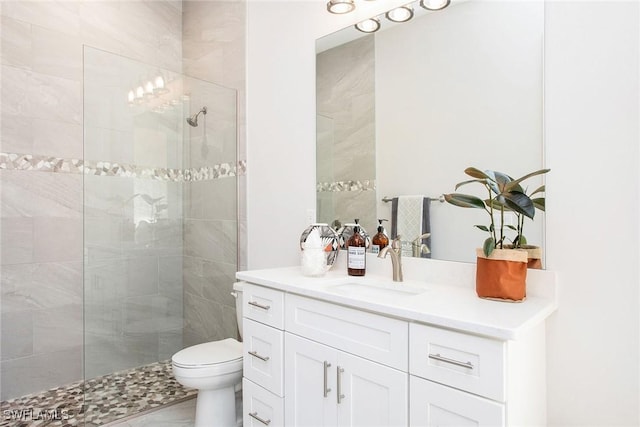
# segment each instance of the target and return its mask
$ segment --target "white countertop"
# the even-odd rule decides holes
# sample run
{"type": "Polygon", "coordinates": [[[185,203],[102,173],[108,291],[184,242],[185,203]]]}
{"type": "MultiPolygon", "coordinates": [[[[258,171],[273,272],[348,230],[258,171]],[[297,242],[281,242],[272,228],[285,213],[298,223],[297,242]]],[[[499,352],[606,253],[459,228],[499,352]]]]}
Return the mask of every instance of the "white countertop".
{"type": "Polygon", "coordinates": [[[368,272],[364,277],[348,276],[342,262],[338,262],[327,274],[321,277],[307,277],[302,275],[300,267],[278,268],[237,272],[236,279],[295,294],[309,297],[394,317],[463,331],[503,340],[517,339],[519,334],[542,322],[557,309],[555,294],[555,273],[529,270],[526,301],[519,303],[500,302],[478,298],[472,283],[468,283],[470,272],[475,271],[475,265],[431,260],[402,260],[411,266],[405,271],[405,281],[392,283],[390,268],[391,262],[367,257],[368,272]],[[407,280],[407,271],[418,271],[427,268],[438,273],[422,274],[419,280],[407,280]],[[370,293],[363,287],[364,292],[358,292],[358,284],[391,290],[377,293],[375,288],[370,293]],[[402,291],[420,292],[414,295],[402,291]],[[342,284],[357,284],[346,286],[335,286],[342,284]],[[531,291],[529,281],[534,282],[531,291]],[[452,278],[457,282],[452,284],[452,278]]]}

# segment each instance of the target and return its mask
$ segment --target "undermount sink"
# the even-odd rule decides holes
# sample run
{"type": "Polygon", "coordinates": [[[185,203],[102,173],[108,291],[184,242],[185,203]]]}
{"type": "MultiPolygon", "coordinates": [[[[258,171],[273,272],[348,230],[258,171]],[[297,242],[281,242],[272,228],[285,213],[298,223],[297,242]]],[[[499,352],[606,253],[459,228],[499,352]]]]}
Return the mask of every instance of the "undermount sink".
{"type": "Polygon", "coordinates": [[[357,283],[346,283],[334,285],[327,288],[327,291],[337,294],[354,297],[372,297],[376,298],[381,297],[406,297],[418,295],[426,292],[426,289],[411,286],[403,285],[402,282],[395,282],[392,284],[379,284],[357,283]]]}

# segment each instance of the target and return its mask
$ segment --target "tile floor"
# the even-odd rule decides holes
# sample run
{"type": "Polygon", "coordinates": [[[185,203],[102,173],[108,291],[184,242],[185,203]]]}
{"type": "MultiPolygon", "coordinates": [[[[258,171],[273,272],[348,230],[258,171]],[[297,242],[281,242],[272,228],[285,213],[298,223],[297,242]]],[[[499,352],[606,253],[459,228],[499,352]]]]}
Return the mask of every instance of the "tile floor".
{"type": "MultiPolygon", "coordinates": [[[[197,390],[183,388],[173,377],[169,361],[164,361],[121,372],[110,374],[83,382],[79,382],[38,393],[0,402],[0,427],[70,427],[81,426],[92,427],[105,425],[114,421],[141,414],[144,420],[147,412],[165,405],[191,400],[194,406],[197,390]]],[[[159,425],[151,423],[142,425],[159,425]]],[[[184,424],[174,424],[179,427],[184,424]]]]}

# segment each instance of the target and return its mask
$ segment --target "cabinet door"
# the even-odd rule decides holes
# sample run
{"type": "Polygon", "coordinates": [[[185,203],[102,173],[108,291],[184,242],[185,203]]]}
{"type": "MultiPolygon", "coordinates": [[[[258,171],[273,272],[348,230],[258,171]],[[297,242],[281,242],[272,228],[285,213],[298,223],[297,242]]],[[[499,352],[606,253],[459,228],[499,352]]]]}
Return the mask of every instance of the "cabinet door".
{"type": "Polygon", "coordinates": [[[338,426],[350,426],[370,427],[379,426],[390,427],[408,426],[408,374],[389,367],[354,356],[347,353],[339,352],[336,373],[337,378],[336,391],[341,395],[338,406],[338,426]]]}
{"type": "Polygon", "coordinates": [[[286,392],[285,407],[285,425],[298,427],[309,426],[336,426],[336,359],[337,351],[332,348],[285,332],[285,388],[286,392]]]}
{"type": "Polygon", "coordinates": [[[496,427],[505,425],[504,405],[493,401],[420,378],[410,376],[410,406],[411,410],[410,419],[410,426],[414,427],[433,426],[479,427],[486,426],[496,427]]]}

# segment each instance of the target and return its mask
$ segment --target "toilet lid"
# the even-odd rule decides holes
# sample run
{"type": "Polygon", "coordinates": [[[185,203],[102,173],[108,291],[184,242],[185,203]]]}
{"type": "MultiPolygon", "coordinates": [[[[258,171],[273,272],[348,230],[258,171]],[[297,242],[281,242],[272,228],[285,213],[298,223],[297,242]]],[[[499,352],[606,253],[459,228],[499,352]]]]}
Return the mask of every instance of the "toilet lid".
{"type": "Polygon", "coordinates": [[[242,358],[242,344],[236,340],[228,337],[227,339],[195,345],[184,349],[173,355],[172,359],[173,363],[183,366],[204,366],[230,362],[242,358]]]}

